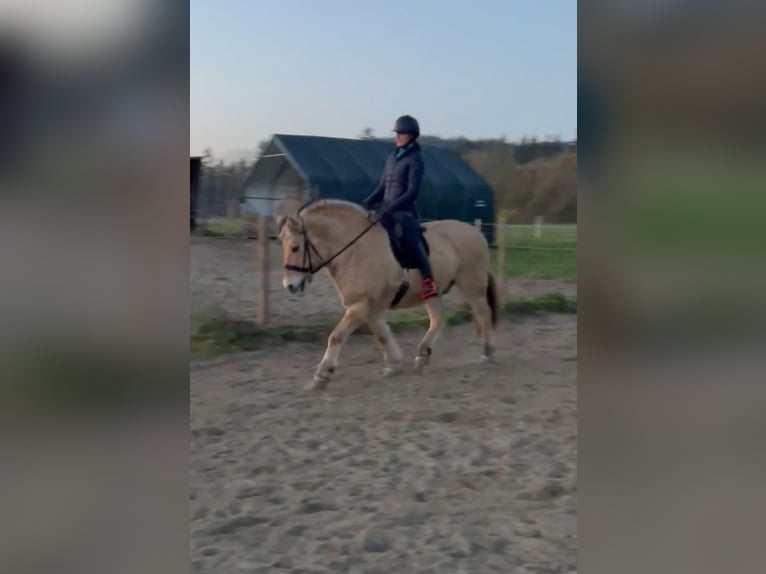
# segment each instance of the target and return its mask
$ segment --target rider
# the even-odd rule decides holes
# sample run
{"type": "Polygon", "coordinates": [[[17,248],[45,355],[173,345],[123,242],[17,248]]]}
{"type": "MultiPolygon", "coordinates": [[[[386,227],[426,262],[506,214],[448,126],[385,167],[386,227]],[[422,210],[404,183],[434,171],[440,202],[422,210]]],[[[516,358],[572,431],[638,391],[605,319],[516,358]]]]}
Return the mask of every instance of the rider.
{"type": "Polygon", "coordinates": [[[427,254],[421,240],[419,218],[415,204],[418,197],[424,171],[424,165],[419,144],[417,140],[420,135],[419,125],[416,119],[406,114],[397,119],[393,130],[396,134],[396,147],[388,158],[379,184],[372,194],[363,201],[362,205],[367,209],[375,209],[378,218],[389,233],[394,233],[398,224],[405,244],[417,257],[422,280],[420,295],[423,300],[438,295],[427,254]]]}

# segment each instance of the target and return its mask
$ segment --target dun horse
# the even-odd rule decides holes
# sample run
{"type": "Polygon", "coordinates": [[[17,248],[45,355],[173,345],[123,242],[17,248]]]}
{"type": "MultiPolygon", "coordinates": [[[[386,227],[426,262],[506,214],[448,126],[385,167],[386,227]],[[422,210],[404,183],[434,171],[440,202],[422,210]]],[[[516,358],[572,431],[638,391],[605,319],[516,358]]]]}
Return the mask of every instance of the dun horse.
{"type": "MultiPolygon", "coordinates": [[[[279,215],[277,220],[283,251],[284,272],[283,286],[292,293],[302,292],[315,273],[326,267],[330,273],[345,309],[343,317],[330,334],[326,350],[308,388],[317,390],[326,386],[337,367],[341,348],[351,334],[362,324],[368,325],[382,350],[384,362],[383,375],[389,375],[399,371],[403,359],[403,354],[386,321],[386,311],[390,308],[409,308],[424,304],[431,323],[417,350],[415,365],[419,371],[429,362],[433,347],[447,323],[440,296],[421,301],[417,288],[407,289],[407,285],[419,285],[418,270],[404,270],[394,254],[387,233],[382,226],[370,221],[368,214],[361,206],[340,200],[321,200],[299,210],[293,215],[279,215]]],[[[494,278],[489,270],[490,258],[486,239],[475,227],[460,221],[444,220],[424,224],[425,237],[430,249],[430,261],[437,286],[445,292],[456,286],[470,307],[477,325],[477,332],[483,343],[483,360],[489,361],[494,351],[494,328],[498,319],[498,296],[494,278]]]]}

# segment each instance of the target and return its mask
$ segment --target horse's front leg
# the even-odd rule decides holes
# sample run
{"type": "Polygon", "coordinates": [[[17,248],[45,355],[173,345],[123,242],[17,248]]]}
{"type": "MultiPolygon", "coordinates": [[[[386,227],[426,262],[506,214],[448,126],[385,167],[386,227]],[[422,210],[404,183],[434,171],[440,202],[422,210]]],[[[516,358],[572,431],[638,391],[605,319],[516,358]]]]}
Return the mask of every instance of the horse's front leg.
{"type": "Polygon", "coordinates": [[[343,345],[356,328],[360,326],[364,320],[364,316],[359,308],[350,307],[346,311],[343,317],[330,334],[326,350],[322,359],[318,365],[312,380],[307,387],[310,390],[322,390],[327,384],[337,368],[339,355],[343,345]]]}
{"type": "Polygon", "coordinates": [[[403,354],[386,320],[384,313],[379,313],[374,318],[370,318],[368,324],[376,339],[383,353],[384,363],[383,376],[389,376],[394,374],[400,370],[403,358],[403,354]]]}

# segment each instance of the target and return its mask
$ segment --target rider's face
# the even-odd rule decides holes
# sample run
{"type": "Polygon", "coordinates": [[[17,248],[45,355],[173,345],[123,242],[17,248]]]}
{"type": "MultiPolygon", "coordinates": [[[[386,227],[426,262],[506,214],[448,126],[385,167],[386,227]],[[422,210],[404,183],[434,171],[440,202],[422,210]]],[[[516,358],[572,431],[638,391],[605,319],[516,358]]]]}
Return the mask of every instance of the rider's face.
{"type": "Polygon", "coordinates": [[[397,147],[401,147],[407,144],[412,138],[412,136],[408,134],[398,133],[396,135],[396,145],[397,147]]]}

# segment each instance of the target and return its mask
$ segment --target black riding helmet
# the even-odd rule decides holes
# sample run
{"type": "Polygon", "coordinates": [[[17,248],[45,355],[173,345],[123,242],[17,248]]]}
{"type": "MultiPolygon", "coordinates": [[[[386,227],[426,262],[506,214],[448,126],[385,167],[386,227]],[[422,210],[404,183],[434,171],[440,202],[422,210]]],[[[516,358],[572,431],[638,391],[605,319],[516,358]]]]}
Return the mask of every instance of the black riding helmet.
{"type": "Polygon", "coordinates": [[[416,119],[409,115],[403,115],[396,120],[395,126],[393,131],[397,133],[401,133],[410,135],[416,138],[419,137],[420,133],[419,125],[416,119]]]}

